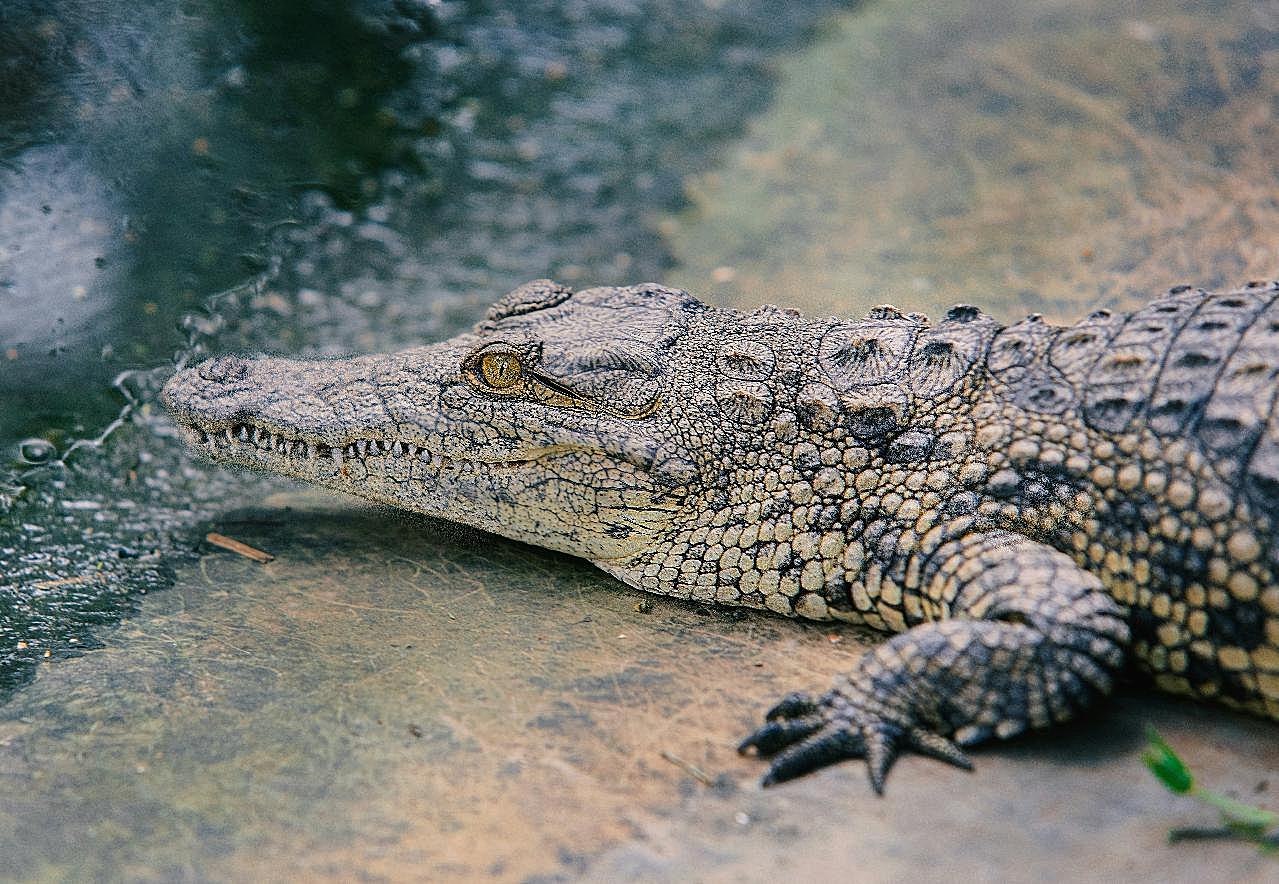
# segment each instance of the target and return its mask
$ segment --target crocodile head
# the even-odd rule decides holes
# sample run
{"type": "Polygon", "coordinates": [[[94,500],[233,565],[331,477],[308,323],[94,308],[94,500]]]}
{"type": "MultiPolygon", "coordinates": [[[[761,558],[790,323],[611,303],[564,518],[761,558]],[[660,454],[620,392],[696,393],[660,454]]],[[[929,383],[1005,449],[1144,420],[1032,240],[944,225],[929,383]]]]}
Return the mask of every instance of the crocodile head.
{"type": "Polygon", "coordinates": [[[701,494],[706,473],[690,440],[706,421],[681,415],[690,397],[680,396],[670,353],[693,322],[710,309],[685,293],[653,285],[573,291],[545,280],[523,285],[499,301],[473,331],[437,344],[391,354],[331,360],[218,357],[177,373],[161,394],[191,446],[214,461],[273,472],[588,558],[603,565],[631,559],[655,545],[688,500],[701,494]]]}

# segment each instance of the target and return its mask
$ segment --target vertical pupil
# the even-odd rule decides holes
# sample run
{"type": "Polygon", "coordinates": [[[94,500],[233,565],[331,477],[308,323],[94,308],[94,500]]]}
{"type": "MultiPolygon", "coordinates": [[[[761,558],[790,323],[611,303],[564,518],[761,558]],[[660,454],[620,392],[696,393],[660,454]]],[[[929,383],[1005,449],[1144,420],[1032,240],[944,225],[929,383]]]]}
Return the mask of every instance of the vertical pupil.
{"type": "Polygon", "coordinates": [[[510,355],[503,354],[494,354],[486,357],[484,367],[487,380],[495,386],[505,386],[513,382],[518,373],[515,362],[510,355]]]}

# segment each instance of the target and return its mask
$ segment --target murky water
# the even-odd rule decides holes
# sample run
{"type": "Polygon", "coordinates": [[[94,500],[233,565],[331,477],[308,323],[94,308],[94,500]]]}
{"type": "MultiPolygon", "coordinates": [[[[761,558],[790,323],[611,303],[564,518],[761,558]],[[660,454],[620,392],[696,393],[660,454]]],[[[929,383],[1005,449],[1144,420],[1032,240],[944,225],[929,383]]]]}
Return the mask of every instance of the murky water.
{"type": "Polygon", "coordinates": [[[1098,718],[1064,734],[982,752],[975,776],[908,758],[878,802],[852,764],[761,794],[756,763],[733,754],[732,743],[782,691],[822,686],[865,647],[860,636],[763,616],[644,601],[579,561],[189,461],[149,399],[174,362],[223,349],[325,354],[387,349],[455,332],[512,283],[546,274],[577,283],[664,279],[724,302],[852,313],[884,300],[935,312],[955,300],[982,303],[1006,319],[1033,309],[1062,319],[1096,305],[1127,306],[1177,282],[1224,285],[1278,273],[1279,4],[1045,2],[798,4],[753,0],[689,3],[152,2],[128,5],[10,2],[0,9],[0,600],[0,853],[6,876],[40,879],[421,878],[763,880],[785,875],[897,880],[1122,876],[1130,880],[1265,879],[1274,865],[1236,844],[1167,848],[1167,827],[1211,820],[1160,792],[1135,760],[1144,722],[1155,721],[1209,781],[1263,803],[1274,789],[1275,725],[1132,690],[1098,718]],[[277,554],[265,566],[198,542],[212,528],[277,554]]]}

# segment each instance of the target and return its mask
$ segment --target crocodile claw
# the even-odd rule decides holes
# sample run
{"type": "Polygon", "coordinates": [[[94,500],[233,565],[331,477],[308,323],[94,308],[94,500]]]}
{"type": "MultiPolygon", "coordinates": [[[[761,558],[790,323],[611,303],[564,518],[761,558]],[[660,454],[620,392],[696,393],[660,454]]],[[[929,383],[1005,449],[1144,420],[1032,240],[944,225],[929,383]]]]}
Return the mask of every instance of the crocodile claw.
{"type": "Polygon", "coordinates": [[[851,705],[841,696],[833,692],[818,702],[802,694],[791,694],[768,713],[766,723],[743,741],[737,749],[743,754],[753,749],[760,757],[771,757],[771,764],[762,781],[763,787],[781,783],[842,760],[861,758],[866,760],[871,784],[876,794],[883,795],[887,773],[904,747],[968,770],[972,769],[971,760],[953,741],[942,735],[921,727],[904,726],[883,719],[873,711],[851,705]]]}
{"type": "Polygon", "coordinates": [[[810,715],[817,712],[819,707],[818,700],[810,694],[801,692],[794,692],[786,696],[766,713],[765,717],[769,722],[785,718],[787,719],[810,715]]]}

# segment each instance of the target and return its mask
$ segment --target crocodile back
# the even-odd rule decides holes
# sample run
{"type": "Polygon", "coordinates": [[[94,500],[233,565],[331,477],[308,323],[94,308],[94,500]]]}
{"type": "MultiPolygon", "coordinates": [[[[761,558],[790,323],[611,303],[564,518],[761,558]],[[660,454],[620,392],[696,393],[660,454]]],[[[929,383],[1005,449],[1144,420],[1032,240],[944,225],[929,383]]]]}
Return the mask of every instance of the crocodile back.
{"type": "Polygon", "coordinates": [[[1219,480],[1253,512],[1274,525],[1279,514],[1279,412],[1275,408],[1279,379],[1279,285],[1255,285],[1235,292],[1212,294],[1201,290],[1180,288],[1128,315],[1097,313],[1057,334],[1048,358],[1078,393],[1081,418],[1089,428],[1114,437],[1148,433],[1167,445],[1181,439],[1198,447],[1219,480]]]}
{"type": "Polygon", "coordinates": [[[1214,697],[1279,719],[1279,377],[1279,284],[1252,284],[1240,290],[1217,294],[1181,286],[1130,314],[1100,310],[1069,327],[1053,327],[1033,316],[999,331],[991,342],[985,365],[996,405],[987,421],[1009,429],[989,434],[994,447],[981,455],[998,466],[985,491],[1003,505],[1008,527],[1047,541],[1099,576],[1117,600],[1129,607],[1134,655],[1166,690],[1214,697]]]}

